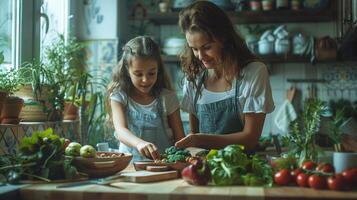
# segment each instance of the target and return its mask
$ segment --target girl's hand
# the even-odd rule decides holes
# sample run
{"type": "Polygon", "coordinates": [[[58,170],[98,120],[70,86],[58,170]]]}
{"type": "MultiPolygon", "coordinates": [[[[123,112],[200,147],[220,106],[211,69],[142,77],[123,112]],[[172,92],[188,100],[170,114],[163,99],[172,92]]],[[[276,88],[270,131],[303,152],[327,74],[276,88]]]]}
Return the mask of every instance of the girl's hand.
{"type": "Polygon", "coordinates": [[[159,153],[157,148],[154,144],[144,141],[143,142],[139,142],[136,146],[137,150],[144,156],[148,158],[152,158],[154,160],[160,159],[160,153],[159,153]]]}
{"type": "Polygon", "coordinates": [[[176,142],[175,145],[178,148],[195,147],[197,146],[195,138],[196,138],[196,134],[193,134],[191,133],[182,139],[176,142]]]}

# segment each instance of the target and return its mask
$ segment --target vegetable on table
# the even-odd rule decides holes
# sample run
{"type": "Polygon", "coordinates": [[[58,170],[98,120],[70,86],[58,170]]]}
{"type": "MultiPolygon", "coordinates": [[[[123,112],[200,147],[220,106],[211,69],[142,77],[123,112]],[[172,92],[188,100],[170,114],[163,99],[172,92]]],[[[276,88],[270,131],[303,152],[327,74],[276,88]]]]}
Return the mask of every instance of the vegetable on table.
{"type": "Polygon", "coordinates": [[[249,157],[244,151],[243,146],[237,145],[230,145],[222,149],[218,150],[212,149],[207,155],[207,162],[211,171],[212,179],[212,184],[215,185],[243,185],[241,184],[252,186],[271,186],[273,181],[272,174],[272,170],[268,163],[260,158],[256,155],[249,157]]]}
{"type": "Polygon", "coordinates": [[[200,159],[198,159],[194,161],[194,163],[184,168],[181,173],[183,179],[189,183],[195,185],[207,185],[210,180],[211,176],[210,170],[207,164],[208,163],[206,163],[200,159]]]}

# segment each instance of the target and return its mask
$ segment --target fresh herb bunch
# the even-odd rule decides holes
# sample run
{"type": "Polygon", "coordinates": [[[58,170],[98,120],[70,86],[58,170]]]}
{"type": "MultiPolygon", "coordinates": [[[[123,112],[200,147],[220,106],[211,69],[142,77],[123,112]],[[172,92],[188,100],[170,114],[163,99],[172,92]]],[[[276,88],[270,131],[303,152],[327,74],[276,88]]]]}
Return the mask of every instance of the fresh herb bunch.
{"type": "Polygon", "coordinates": [[[72,160],[64,158],[64,139],[55,134],[51,128],[44,131],[33,132],[31,137],[24,137],[20,143],[19,152],[15,155],[3,157],[0,161],[0,173],[6,177],[9,182],[15,182],[21,179],[26,179],[30,177],[49,182],[52,180],[61,179],[73,179],[78,173],[75,167],[71,165],[72,160]],[[13,178],[16,173],[16,179],[13,178]]]}
{"type": "Polygon", "coordinates": [[[272,186],[272,169],[266,161],[261,159],[256,155],[252,157],[248,157],[244,152],[244,148],[239,145],[230,145],[220,150],[211,150],[207,156],[207,160],[209,167],[211,171],[212,179],[214,185],[237,185],[260,186],[264,185],[267,186],[272,186]]]}
{"type": "Polygon", "coordinates": [[[181,149],[174,147],[176,146],[172,146],[166,149],[165,150],[165,154],[163,156],[166,162],[173,163],[177,161],[185,162],[187,157],[191,157],[191,155],[189,151],[185,149],[181,149]]]}
{"type": "Polygon", "coordinates": [[[303,112],[299,115],[297,119],[292,122],[291,121],[289,135],[285,136],[284,140],[289,141],[291,152],[299,157],[298,165],[300,165],[306,160],[317,161],[317,157],[319,149],[315,143],[316,137],[320,127],[321,115],[327,111],[327,107],[321,100],[317,99],[307,99],[304,104],[304,108],[303,112]]]}

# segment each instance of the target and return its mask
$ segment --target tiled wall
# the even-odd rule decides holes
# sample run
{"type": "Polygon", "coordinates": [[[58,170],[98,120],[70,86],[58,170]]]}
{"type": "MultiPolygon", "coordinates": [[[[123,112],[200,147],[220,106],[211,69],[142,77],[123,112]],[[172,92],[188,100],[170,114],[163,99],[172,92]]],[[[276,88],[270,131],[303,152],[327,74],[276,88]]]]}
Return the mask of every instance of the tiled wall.
{"type": "Polygon", "coordinates": [[[56,134],[57,134],[61,137],[65,137],[73,141],[80,141],[80,135],[78,131],[79,129],[79,121],[65,121],[61,122],[25,122],[15,125],[10,125],[0,124],[0,155],[9,154],[13,154],[15,153],[19,143],[23,137],[30,137],[33,131],[40,131],[44,130],[48,128],[52,128],[56,134]]]}
{"type": "Polygon", "coordinates": [[[264,134],[268,134],[270,132],[275,134],[281,132],[274,123],[274,119],[278,110],[286,98],[286,91],[291,87],[296,87],[301,94],[300,102],[301,101],[309,96],[308,89],[314,85],[317,87],[317,97],[323,101],[338,100],[342,98],[347,99],[353,102],[357,100],[357,63],[327,63],[314,65],[301,63],[296,63],[292,64],[281,64],[272,66],[272,72],[270,78],[273,94],[273,96],[276,107],[275,111],[271,114],[267,116],[266,122],[264,128],[264,134]],[[317,83],[313,84],[309,83],[290,83],[285,80],[290,79],[307,79],[324,79],[328,81],[325,83],[317,83]]]}
{"type": "Polygon", "coordinates": [[[93,40],[89,40],[85,41],[86,45],[86,63],[88,66],[88,68],[92,75],[97,78],[103,78],[109,80],[111,76],[113,67],[115,66],[117,62],[118,48],[118,40],[116,39],[91,39],[93,40]]]}

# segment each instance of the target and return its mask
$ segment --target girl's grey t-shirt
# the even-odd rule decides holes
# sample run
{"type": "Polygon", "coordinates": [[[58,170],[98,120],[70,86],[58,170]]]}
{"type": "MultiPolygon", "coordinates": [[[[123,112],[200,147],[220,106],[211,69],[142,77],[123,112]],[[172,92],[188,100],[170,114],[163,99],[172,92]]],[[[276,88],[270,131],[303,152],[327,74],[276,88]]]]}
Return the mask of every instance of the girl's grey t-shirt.
{"type": "MultiPolygon", "coordinates": [[[[127,95],[124,91],[118,90],[114,90],[112,94],[111,95],[111,100],[113,100],[123,104],[125,107],[129,100],[132,104],[132,105],[140,109],[142,109],[153,112],[158,112],[157,108],[158,100],[159,99],[155,99],[152,103],[146,105],[140,104],[134,101],[134,100],[127,96],[127,95]]],[[[177,97],[175,92],[167,89],[163,89],[160,95],[162,100],[163,104],[164,113],[166,117],[176,111],[180,107],[178,98],[177,97]]]]}

